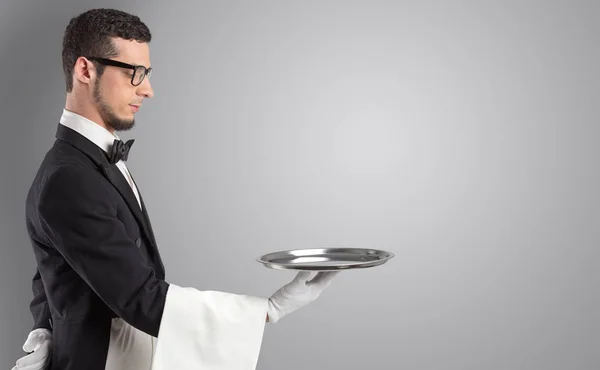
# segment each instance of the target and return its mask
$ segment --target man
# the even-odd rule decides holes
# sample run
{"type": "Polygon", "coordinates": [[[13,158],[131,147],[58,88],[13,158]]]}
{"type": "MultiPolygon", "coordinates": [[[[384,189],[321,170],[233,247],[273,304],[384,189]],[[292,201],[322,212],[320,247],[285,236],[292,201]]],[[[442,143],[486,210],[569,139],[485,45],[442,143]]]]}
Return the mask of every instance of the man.
{"type": "Polygon", "coordinates": [[[67,89],[66,105],[56,132],[56,141],[45,157],[34,179],[26,201],[26,221],[38,268],[33,280],[34,297],[31,308],[35,323],[23,349],[30,354],[18,360],[15,369],[104,369],[207,370],[254,369],[258,358],[265,322],[274,322],[316,299],[330,283],[336,273],[319,273],[309,282],[310,273],[302,272],[269,298],[265,298],[180,287],[165,280],[165,271],[142,196],[126,164],[132,142],[123,143],[114,132],[132,129],[135,115],[145,100],[154,96],[149,77],[152,71],[149,54],[150,31],[138,17],[112,9],[94,9],[73,18],[65,30],[62,55],[67,89]]]}

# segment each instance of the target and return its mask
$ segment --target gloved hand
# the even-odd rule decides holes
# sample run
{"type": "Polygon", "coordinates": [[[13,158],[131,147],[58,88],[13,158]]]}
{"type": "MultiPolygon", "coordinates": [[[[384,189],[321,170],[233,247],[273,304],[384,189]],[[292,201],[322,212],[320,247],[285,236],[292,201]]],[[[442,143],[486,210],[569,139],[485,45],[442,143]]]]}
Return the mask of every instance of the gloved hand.
{"type": "Polygon", "coordinates": [[[281,288],[272,295],[268,301],[268,322],[275,323],[285,316],[315,300],[329,285],[334,277],[340,272],[338,271],[318,272],[313,279],[309,281],[311,275],[311,271],[300,271],[292,281],[281,288]]]}
{"type": "Polygon", "coordinates": [[[30,332],[23,346],[23,350],[26,352],[32,352],[27,355],[18,359],[12,370],[44,370],[51,357],[52,339],[51,333],[48,329],[40,328],[30,332]]]}

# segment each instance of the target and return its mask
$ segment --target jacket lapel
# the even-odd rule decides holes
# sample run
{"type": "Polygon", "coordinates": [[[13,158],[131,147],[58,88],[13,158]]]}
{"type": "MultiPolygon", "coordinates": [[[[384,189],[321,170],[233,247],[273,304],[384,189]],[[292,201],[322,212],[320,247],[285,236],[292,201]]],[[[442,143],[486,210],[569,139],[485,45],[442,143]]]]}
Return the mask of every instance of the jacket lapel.
{"type": "Polygon", "coordinates": [[[67,142],[81,151],[89,157],[96,165],[100,167],[105,177],[109,180],[122,196],[126,202],[138,223],[143,230],[147,238],[153,245],[153,249],[157,248],[155,239],[151,231],[147,216],[142,211],[135,195],[129,184],[117,166],[108,162],[108,155],[101,149],[82,135],[75,131],[59,123],[56,135],[57,139],[67,142]]]}

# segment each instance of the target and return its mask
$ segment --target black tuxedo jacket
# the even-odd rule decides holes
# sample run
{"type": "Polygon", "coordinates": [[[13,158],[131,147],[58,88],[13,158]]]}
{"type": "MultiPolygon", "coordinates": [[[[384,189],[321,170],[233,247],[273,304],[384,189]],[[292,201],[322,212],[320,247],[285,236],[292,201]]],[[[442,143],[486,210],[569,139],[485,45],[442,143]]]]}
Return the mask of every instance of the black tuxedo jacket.
{"type": "Polygon", "coordinates": [[[34,319],[34,328],[51,328],[53,341],[51,369],[69,370],[73,369],[104,370],[109,342],[112,318],[119,317],[138,329],[157,337],[168,289],[163,266],[143,200],[141,209],[130,186],[116,165],[110,164],[104,151],[76,131],[59,124],[55,142],[44,158],[32,184],[26,200],[26,223],[37,264],[37,270],[33,279],[34,297],[30,306],[34,319]]]}

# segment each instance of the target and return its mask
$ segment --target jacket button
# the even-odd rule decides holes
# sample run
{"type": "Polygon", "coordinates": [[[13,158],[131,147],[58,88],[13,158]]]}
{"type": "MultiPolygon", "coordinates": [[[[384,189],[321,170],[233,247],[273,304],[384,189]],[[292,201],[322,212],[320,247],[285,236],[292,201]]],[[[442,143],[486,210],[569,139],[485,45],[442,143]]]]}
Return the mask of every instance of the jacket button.
{"type": "Polygon", "coordinates": [[[141,243],[141,239],[139,238],[135,240],[135,243],[137,247],[140,247],[141,243]]]}

